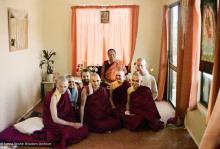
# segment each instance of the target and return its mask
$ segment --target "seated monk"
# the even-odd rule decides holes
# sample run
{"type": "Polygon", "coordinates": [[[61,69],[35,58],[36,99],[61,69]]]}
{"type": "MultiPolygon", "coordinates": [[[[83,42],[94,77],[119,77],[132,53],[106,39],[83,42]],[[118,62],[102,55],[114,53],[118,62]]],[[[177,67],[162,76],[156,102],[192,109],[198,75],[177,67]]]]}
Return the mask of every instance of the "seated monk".
{"type": "Polygon", "coordinates": [[[111,82],[110,89],[110,101],[113,109],[116,109],[117,111],[120,115],[121,116],[123,116],[125,112],[125,109],[127,101],[127,90],[130,86],[130,84],[129,82],[125,80],[125,74],[123,70],[118,70],[116,73],[116,82],[115,80],[112,84],[111,82]]]}
{"type": "Polygon", "coordinates": [[[116,115],[111,106],[107,92],[105,88],[101,86],[100,85],[100,81],[101,81],[99,76],[97,73],[93,73],[90,80],[92,89],[94,91],[90,91],[88,96],[86,89],[82,89],[81,108],[81,122],[82,122],[87,125],[90,130],[96,132],[102,132],[109,131],[115,129],[120,128],[121,124],[120,125],[120,120],[116,115]]]}
{"type": "Polygon", "coordinates": [[[108,86],[111,82],[115,81],[116,71],[120,69],[124,71],[126,74],[127,72],[126,68],[122,61],[116,59],[116,51],[114,49],[110,49],[109,48],[108,53],[109,60],[104,61],[103,66],[102,64],[101,77],[102,81],[105,82],[108,86]]]}
{"type": "Polygon", "coordinates": [[[151,129],[154,130],[158,130],[164,127],[164,123],[160,120],[160,115],[158,111],[155,103],[153,99],[151,91],[148,87],[144,86],[141,86],[142,77],[141,76],[138,72],[135,72],[132,76],[132,85],[128,90],[128,96],[125,114],[124,123],[125,127],[131,130],[135,130],[142,127],[143,126],[147,126],[151,129]]]}
{"type": "Polygon", "coordinates": [[[43,119],[44,127],[43,131],[45,135],[45,139],[51,141],[52,145],[54,145],[55,148],[64,149],[69,145],[76,143],[80,141],[88,136],[88,130],[86,126],[84,126],[80,123],[73,122],[75,121],[75,114],[73,111],[68,92],[67,93],[68,85],[68,81],[65,77],[61,76],[60,76],[57,81],[56,88],[49,92],[47,96],[45,97],[43,111],[43,119]]]}

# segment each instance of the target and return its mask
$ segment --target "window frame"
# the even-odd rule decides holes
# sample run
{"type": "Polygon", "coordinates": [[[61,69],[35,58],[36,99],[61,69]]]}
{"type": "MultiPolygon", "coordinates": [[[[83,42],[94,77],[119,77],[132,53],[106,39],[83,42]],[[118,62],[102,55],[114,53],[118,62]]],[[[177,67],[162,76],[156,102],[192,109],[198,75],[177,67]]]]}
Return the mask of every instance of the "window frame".
{"type": "Polygon", "coordinates": [[[172,34],[171,29],[172,31],[171,26],[172,28],[171,24],[172,18],[171,13],[171,9],[177,6],[178,6],[178,15],[177,32],[177,54],[178,52],[179,47],[178,49],[179,34],[180,14],[180,3],[179,1],[174,3],[170,5],[169,6],[169,18],[168,16],[169,20],[169,39],[168,56],[168,68],[167,75],[168,73],[167,78],[167,99],[171,104],[174,108],[177,106],[172,103],[172,87],[173,79],[173,75],[171,71],[172,71],[176,72],[176,78],[177,80],[177,64],[176,62],[176,67],[173,63],[173,57],[171,61],[171,58],[173,54],[173,48],[171,48],[171,46],[173,42],[173,38],[171,32],[172,34]]]}

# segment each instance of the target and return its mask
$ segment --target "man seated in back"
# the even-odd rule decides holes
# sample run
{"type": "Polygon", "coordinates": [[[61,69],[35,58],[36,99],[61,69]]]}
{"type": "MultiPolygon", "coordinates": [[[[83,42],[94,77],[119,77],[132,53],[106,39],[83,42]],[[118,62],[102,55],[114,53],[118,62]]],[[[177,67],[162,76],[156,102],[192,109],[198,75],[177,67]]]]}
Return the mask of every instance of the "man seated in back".
{"type": "Polygon", "coordinates": [[[90,73],[89,69],[83,69],[81,72],[81,76],[82,84],[80,84],[81,89],[82,88],[88,86],[90,81],[90,73]]]}
{"type": "Polygon", "coordinates": [[[106,83],[106,85],[108,85],[114,81],[115,81],[116,70],[117,71],[119,69],[123,70],[126,74],[127,72],[127,70],[124,63],[120,60],[116,59],[116,50],[114,49],[109,49],[107,53],[108,55],[109,60],[104,61],[103,66],[102,64],[101,77],[102,81],[106,83]]]}
{"type": "Polygon", "coordinates": [[[78,89],[73,76],[72,75],[68,75],[67,77],[68,81],[68,90],[67,90],[69,94],[70,100],[72,104],[72,105],[76,110],[78,108],[77,104],[78,96],[78,89]]]}
{"type": "Polygon", "coordinates": [[[99,76],[97,73],[93,73],[92,72],[90,81],[91,83],[91,88],[88,89],[93,91],[91,91],[87,92],[86,89],[83,89],[81,95],[81,108],[80,106],[81,112],[81,123],[83,123],[87,125],[89,129],[95,132],[102,132],[109,131],[115,129],[120,128],[121,124],[120,125],[120,120],[115,114],[111,106],[107,92],[105,88],[100,86],[100,81],[101,81],[99,76]]]}
{"type": "Polygon", "coordinates": [[[147,126],[151,129],[154,130],[158,130],[162,128],[163,128],[164,124],[160,119],[160,115],[158,111],[152,96],[152,94],[149,88],[145,86],[141,86],[142,77],[141,76],[138,71],[133,73],[132,78],[132,86],[127,90],[128,96],[126,108],[124,122],[125,127],[131,130],[135,130],[142,127],[143,126],[147,126]]]}
{"type": "Polygon", "coordinates": [[[130,86],[130,84],[129,82],[125,80],[125,72],[122,70],[117,70],[116,75],[116,81],[112,82],[110,86],[110,101],[113,109],[116,109],[120,116],[123,116],[124,114],[127,101],[127,90],[130,86]]]}
{"type": "Polygon", "coordinates": [[[79,86],[79,96],[81,93],[82,89],[86,88],[87,91],[89,91],[89,87],[88,89],[90,81],[90,71],[87,69],[83,69],[81,72],[81,78],[82,82],[79,86]]]}
{"type": "Polygon", "coordinates": [[[76,143],[85,138],[88,136],[88,131],[87,127],[82,125],[82,124],[75,122],[75,114],[71,105],[71,104],[67,90],[68,88],[68,81],[64,76],[60,76],[57,81],[56,88],[49,92],[45,98],[44,102],[43,111],[43,119],[44,127],[43,132],[41,136],[44,134],[46,140],[51,142],[54,146],[55,148],[64,149],[69,145],[76,143]]]}
{"type": "Polygon", "coordinates": [[[154,76],[151,75],[148,70],[148,68],[149,70],[148,65],[145,59],[141,58],[138,58],[136,62],[136,69],[140,74],[142,77],[142,83],[141,85],[145,86],[149,88],[150,88],[150,89],[152,93],[153,99],[156,100],[158,95],[157,84],[155,79],[154,76]]]}

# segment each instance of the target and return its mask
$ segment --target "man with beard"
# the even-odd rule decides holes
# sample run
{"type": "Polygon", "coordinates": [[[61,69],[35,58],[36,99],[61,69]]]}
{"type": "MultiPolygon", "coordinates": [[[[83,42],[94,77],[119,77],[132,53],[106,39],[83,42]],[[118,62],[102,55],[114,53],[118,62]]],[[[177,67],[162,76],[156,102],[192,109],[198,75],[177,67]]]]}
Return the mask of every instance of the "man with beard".
{"type": "Polygon", "coordinates": [[[81,123],[82,123],[86,124],[91,131],[97,132],[101,132],[110,131],[121,127],[120,119],[118,118],[116,114],[113,110],[110,103],[108,94],[105,88],[101,86],[100,85],[101,80],[98,74],[97,73],[93,73],[92,72],[90,81],[91,83],[91,88],[89,88],[89,92],[87,92],[85,88],[82,91],[82,95],[81,93],[82,98],[81,105],[81,123]]]}
{"type": "Polygon", "coordinates": [[[90,93],[88,92],[93,90],[89,89],[91,90],[88,89],[91,88],[91,85],[89,85],[90,77],[90,71],[87,69],[83,69],[81,72],[81,79],[82,83],[78,86],[78,98],[77,102],[76,107],[80,107],[76,109],[75,108],[77,115],[77,121],[80,121],[81,113],[82,113],[81,110],[80,106],[81,106],[82,91],[85,90],[83,91],[87,93],[85,94],[89,94],[90,93]]]}

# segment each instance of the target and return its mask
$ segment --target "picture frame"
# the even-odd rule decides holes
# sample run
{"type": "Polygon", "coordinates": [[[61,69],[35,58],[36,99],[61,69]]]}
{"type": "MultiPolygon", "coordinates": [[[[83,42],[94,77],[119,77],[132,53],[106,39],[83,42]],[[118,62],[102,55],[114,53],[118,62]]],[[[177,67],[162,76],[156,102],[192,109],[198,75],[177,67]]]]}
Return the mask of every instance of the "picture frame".
{"type": "Polygon", "coordinates": [[[101,19],[101,23],[109,23],[110,15],[109,17],[110,13],[108,10],[104,10],[106,11],[101,11],[100,14],[101,19]]]}
{"type": "Polygon", "coordinates": [[[216,34],[217,16],[217,0],[202,0],[201,3],[201,15],[202,19],[201,37],[201,46],[200,65],[200,69],[203,73],[204,72],[211,74],[214,60],[214,56],[215,42],[216,34]]]}
{"type": "Polygon", "coordinates": [[[201,74],[201,78],[200,93],[200,103],[206,107],[208,107],[208,103],[210,94],[210,90],[211,86],[212,75],[211,75],[207,73],[202,72],[201,74]]]}
{"type": "Polygon", "coordinates": [[[24,10],[19,10],[11,8],[8,8],[8,17],[9,41],[9,48],[10,52],[16,51],[29,48],[28,47],[28,13],[24,10]]]}

